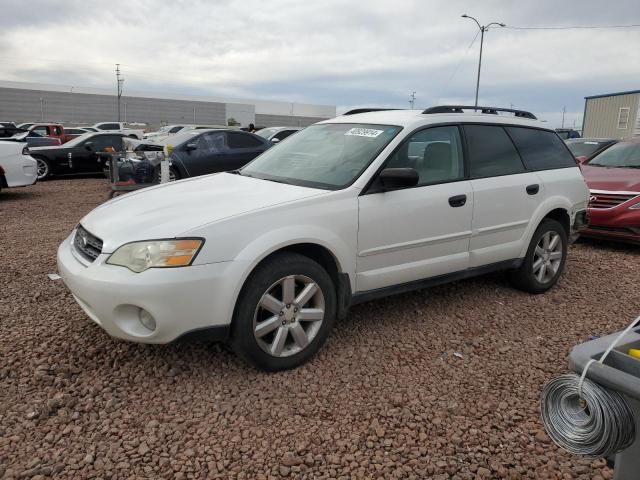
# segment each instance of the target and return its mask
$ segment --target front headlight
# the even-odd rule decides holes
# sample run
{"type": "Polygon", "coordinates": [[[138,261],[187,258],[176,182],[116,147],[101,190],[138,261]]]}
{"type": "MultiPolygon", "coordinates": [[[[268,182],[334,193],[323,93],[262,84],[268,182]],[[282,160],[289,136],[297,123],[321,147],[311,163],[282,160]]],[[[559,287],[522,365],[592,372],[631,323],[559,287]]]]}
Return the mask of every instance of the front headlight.
{"type": "Polygon", "coordinates": [[[188,239],[159,240],[135,242],[123,245],[116,250],[107,260],[107,264],[122,266],[128,268],[134,272],[139,273],[151,268],[181,267],[191,265],[197,254],[204,243],[204,239],[193,239],[188,239]]]}

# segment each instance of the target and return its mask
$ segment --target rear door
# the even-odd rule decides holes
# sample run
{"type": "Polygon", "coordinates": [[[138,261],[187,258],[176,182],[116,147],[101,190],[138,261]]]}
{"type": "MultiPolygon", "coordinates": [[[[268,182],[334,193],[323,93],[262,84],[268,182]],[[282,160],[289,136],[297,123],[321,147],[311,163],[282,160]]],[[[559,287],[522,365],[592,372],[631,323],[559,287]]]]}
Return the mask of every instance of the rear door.
{"type": "Polygon", "coordinates": [[[227,162],[224,170],[234,170],[243,166],[264,151],[270,147],[266,140],[259,136],[243,132],[227,132],[227,144],[229,148],[229,155],[226,159],[227,162]]]}
{"type": "Polygon", "coordinates": [[[540,180],[535,173],[526,171],[520,156],[508,134],[501,125],[468,124],[464,126],[465,137],[468,156],[468,165],[473,193],[474,208],[470,246],[470,267],[476,267],[518,258],[522,249],[526,231],[540,198],[540,180]]]}

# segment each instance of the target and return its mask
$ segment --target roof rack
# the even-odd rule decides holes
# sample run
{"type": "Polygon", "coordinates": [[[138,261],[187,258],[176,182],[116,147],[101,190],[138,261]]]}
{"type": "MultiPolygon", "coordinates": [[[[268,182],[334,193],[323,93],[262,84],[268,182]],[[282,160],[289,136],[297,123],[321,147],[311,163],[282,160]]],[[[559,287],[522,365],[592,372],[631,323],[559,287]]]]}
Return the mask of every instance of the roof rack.
{"type": "Polygon", "coordinates": [[[527,111],[505,108],[478,106],[450,105],[443,105],[428,108],[421,113],[426,114],[455,113],[464,113],[464,110],[468,110],[479,111],[483,114],[491,114],[496,115],[500,112],[508,112],[513,113],[515,117],[531,119],[536,121],[537,117],[532,113],[527,111]]]}
{"type": "Polygon", "coordinates": [[[402,109],[388,108],[356,108],[358,109],[353,109],[346,112],[342,115],[351,115],[356,114],[373,112],[380,111],[387,111],[400,110],[402,109]]]}

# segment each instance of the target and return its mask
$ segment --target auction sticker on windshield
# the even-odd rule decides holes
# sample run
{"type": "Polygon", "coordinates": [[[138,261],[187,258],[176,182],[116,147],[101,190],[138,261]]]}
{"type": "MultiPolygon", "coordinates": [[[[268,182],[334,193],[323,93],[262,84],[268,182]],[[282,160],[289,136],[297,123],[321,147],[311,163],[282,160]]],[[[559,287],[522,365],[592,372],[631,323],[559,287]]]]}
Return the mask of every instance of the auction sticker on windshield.
{"type": "Polygon", "coordinates": [[[345,136],[358,136],[374,138],[385,132],[382,130],[363,128],[353,128],[344,133],[345,136]]]}

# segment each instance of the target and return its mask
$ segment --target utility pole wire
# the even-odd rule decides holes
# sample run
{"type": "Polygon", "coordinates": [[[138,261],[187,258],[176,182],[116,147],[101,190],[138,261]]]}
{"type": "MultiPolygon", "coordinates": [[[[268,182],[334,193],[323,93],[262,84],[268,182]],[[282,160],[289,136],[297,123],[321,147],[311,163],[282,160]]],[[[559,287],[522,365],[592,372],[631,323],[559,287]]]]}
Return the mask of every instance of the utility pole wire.
{"type": "Polygon", "coordinates": [[[629,24],[627,25],[614,25],[602,26],[592,25],[570,26],[552,26],[530,27],[526,27],[512,26],[508,25],[504,28],[510,29],[517,30],[559,30],[582,29],[596,29],[633,28],[640,27],[640,24],[629,24]]]}

